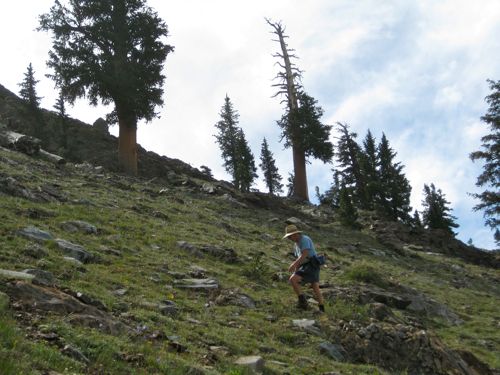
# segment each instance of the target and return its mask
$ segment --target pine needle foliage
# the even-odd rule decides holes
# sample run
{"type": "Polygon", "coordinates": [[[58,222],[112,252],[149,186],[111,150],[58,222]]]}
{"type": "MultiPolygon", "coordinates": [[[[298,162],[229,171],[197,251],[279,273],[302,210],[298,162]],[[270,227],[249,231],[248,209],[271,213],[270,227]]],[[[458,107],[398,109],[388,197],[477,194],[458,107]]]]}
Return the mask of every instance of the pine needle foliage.
{"type": "Polygon", "coordinates": [[[500,232],[498,229],[500,226],[500,80],[496,81],[488,80],[489,85],[492,92],[485,99],[489,106],[488,112],[480,119],[489,126],[490,133],[481,138],[482,144],[482,149],[471,153],[470,157],[472,161],[480,160],[484,161],[483,172],[477,177],[476,186],[485,188],[485,190],[478,194],[471,194],[480,201],[474,208],[475,211],[484,211],[485,224],[495,231],[495,241],[500,245],[500,232]]]}

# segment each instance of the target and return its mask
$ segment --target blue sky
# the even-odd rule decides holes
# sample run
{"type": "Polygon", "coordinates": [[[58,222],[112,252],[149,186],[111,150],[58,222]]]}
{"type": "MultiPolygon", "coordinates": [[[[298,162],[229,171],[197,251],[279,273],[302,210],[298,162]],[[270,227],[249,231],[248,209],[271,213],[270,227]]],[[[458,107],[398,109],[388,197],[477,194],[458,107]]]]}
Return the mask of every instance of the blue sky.
{"type": "MultiPolygon", "coordinates": [[[[257,159],[263,137],[267,138],[283,178],[292,170],[291,152],[279,144],[279,130],[275,122],[281,117],[282,107],[271,86],[277,71],[272,54],[279,49],[264,18],[283,21],[290,44],[300,59],[296,62],[303,71],[303,88],[318,101],[325,111],[323,121],[330,124],[343,121],[358,133],[360,143],[369,128],[378,141],[384,131],[387,136],[412,185],[412,206],[421,209],[423,185],[433,183],[444,192],[460,225],[458,238],[466,242],[471,237],[476,246],[491,249],[494,245],[491,231],[483,226],[482,213],[471,212],[475,202],[467,193],[477,192],[475,182],[482,165],[472,163],[467,155],[480,148],[480,137],[488,131],[479,118],[488,110],[483,98],[490,93],[485,79],[500,80],[500,2],[496,0],[454,0],[384,1],[314,0],[307,2],[284,0],[242,2],[226,0],[192,0],[174,1],[152,0],[148,2],[169,25],[170,41],[176,51],[166,61],[165,107],[161,109],[161,118],[139,126],[138,141],[145,148],[170,157],[182,159],[195,167],[207,164],[218,179],[231,179],[223,170],[219,151],[213,136],[226,93],[240,114],[240,123],[257,159]]],[[[0,83],[16,93],[27,66],[32,61],[39,82],[38,88],[44,108],[52,108],[57,96],[52,84],[44,75],[48,72],[45,63],[50,45],[49,35],[35,31],[38,15],[50,9],[53,0],[25,0],[4,4],[0,17],[3,55],[0,72],[0,83]]],[[[312,160],[308,168],[309,190],[313,199],[315,185],[323,191],[330,186],[333,166],[312,160]]],[[[68,110],[72,116],[89,123],[108,112],[104,107],[91,108],[82,100],[68,110]]],[[[255,187],[264,189],[263,182],[259,180],[255,187]]]]}

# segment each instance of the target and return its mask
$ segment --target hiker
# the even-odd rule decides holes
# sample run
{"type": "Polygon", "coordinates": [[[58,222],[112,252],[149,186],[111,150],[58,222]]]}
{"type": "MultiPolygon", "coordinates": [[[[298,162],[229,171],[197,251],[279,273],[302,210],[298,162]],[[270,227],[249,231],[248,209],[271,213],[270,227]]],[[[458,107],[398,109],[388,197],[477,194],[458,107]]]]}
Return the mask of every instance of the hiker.
{"type": "Polygon", "coordinates": [[[314,298],[319,302],[319,311],[324,312],[324,302],[322,294],[319,287],[319,280],[320,266],[316,258],[317,255],[311,238],[298,229],[295,225],[291,224],[286,226],[283,239],[287,238],[295,243],[294,252],[297,258],[290,266],[288,270],[294,274],[288,279],[298,299],[298,307],[304,310],[308,308],[308,303],[305,296],[301,291],[301,284],[310,283],[313,290],[314,298]]]}

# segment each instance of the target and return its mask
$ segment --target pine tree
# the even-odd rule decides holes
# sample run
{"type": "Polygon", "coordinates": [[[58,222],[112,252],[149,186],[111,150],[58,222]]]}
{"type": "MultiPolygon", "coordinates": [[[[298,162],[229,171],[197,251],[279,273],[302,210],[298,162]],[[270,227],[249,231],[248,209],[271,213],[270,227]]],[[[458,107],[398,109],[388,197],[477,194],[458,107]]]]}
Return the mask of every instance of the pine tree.
{"type": "Polygon", "coordinates": [[[19,84],[20,88],[20,95],[26,104],[28,111],[33,117],[36,123],[34,128],[34,132],[35,136],[39,138],[43,138],[45,123],[43,117],[42,111],[40,107],[40,103],[42,98],[38,96],[36,90],[36,85],[40,82],[35,79],[35,73],[31,63],[30,63],[24,76],[23,81],[19,84]]]}
{"type": "Polygon", "coordinates": [[[333,182],[329,189],[324,192],[326,193],[322,194],[317,193],[318,199],[321,205],[325,205],[335,209],[339,207],[340,197],[341,186],[340,179],[340,174],[338,171],[334,171],[333,178],[333,182]]]}
{"type": "Polygon", "coordinates": [[[202,173],[206,176],[210,178],[213,178],[212,170],[207,166],[203,165],[199,167],[201,172],[202,173]]]}
{"type": "Polygon", "coordinates": [[[21,97],[26,103],[31,110],[36,111],[40,109],[40,105],[41,97],[38,96],[36,92],[36,86],[39,82],[39,80],[36,80],[34,76],[35,73],[31,63],[30,63],[27,68],[23,81],[19,85],[21,89],[19,93],[21,97]]]}
{"type": "Polygon", "coordinates": [[[365,206],[366,192],[366,186],[361,169],[360,161],[361,149],[356,140],[357,134],[349,131],[348,125],[340,123],[337,123],[337,129],[340,133],[340,137],[337,138],[336,152],[337,170],[344,185],[352,191],[352,196],[353,204],[357,207],[361,207],[365,206]]]}
{"type": "Polygon", "coordinates": [[[226,95],[222,108],[219,114],[221,119],[215,124],[218,132],[215,136],[222,154],[223,161],[224,161],[223,165],[225,169],[233,178],[233,183],[236,178],[235,175],[237,167],[236,168],[237,152],[237,144],[236,140],[237,138],[239,113],[234,109],[230,98],[226,95]]]}
{"type": "Polygon", "coordinates": [[[455,234],[451,228],[457,228],[459,225],[455,223],[456,218],[450,214],[451,210],[448,205],[451,204],[445,198],[445,196],[440,189],[436,189],[433,183],[429,186],[424,183],[424,199],[422,203],[424,210],[422,213],[424,226],[430,229],[441,229],[454,236],[455,234]]]}
{"type": "Polygon", "coordinates": [[[274,85],[279,89],[276,95],[285,95],[286,110],[278,124],[282,129],[282,139],[285,139],[285,147],[292,147],[294,170],[294,186],[293,193],[296,198],[308,201],[308,192],[306,170],[307,157],[312,156],[328,163],[333,156],[333,147],[328,140],[331,126],[323,124],[319,121],[324,111],[317,105],[317,101],[302,90],[300,82],[302,73],[293,62],[296,57],[285,41],[289,37],[285,35],[285,30],[281,23],[274,23],[267,19],[265,21],[274,29],[273,33],[277,35],[281,52],[273,55],[281,60],[277,63],[283,70],[276,75],[280,82],[274,85]]]}
{"type": "Polygon", "coordinates": [[[281,182],[282,177],[280,176],[272,153],[269,148],[266,138],[264,138],[262,143],[260,156],[261,164],[259,165],[262,170],[264,174],[264,180],[269,191],[269,194],[273,195],[279,193],[283,191],[283,185],[281,182]]]}
{"type": "Polygon", "coordinates": [[[62,139],[62,144],[63,148],[67,150],[68,146],[68,116],[66,112],[64,96],[63,98],[61,91],[54,107],[58,113],[58,117],[61,129],[62,139]]]}
{"type": "Polygon", "coordinates": [[[295,186],[295,178],[293,173],[289,173],[287,180],[286,188],[287,190],[287,197],[290,198],[295,196],[294,192],[295,186]]]}
{"type": "Polygon", "coordinates": [[[380,181],[378,169],[379,161],[375,139],[369,129],[363,143],[363,148],[360,154],[360,165],[361,173],[363,176],[363,180],[366,185],[365,192],[365,196],[362,200],[362,208],[367,209],[372,209],[375,207],[375,203],[380,200],[380,181]]]}
{"type": "Polygon", "coordinates": [[[255,178],[257,178],[255,162],[253,154],[246,140],[243,130],[240,128],[238,128],[237,136],[236,140],[237,154],[235,176],[235,182],[237,187],[243,192],[249,192],[255,178]]]}
{"type": "Polygon", "coordinates": [[[352,201],[350,190],[343,185],[340,190],[339,207],[337,212],[339,216],[339,220],[342,225],[352,228],[356,228],[358,225],[356,221],[358,217],[356,209],[352,201]]]}
{"type": "Polygon", "coordinates": [[[417,228],[421,228],[423,227],[421,219],[418,211],[416,210],[414,210],[413,219],[412,217],[412,222],[413,226],[417,228]]]}
{"type": "Polygon", "coordinates": [[[304,151],[306,159],[310,157],[321,160],[326,163],[330,162],[333,156],[333,146],[329,141],[330,132],[333,126],[322,124],[320,120],[323,114],[323,109],[318,104],[316,100],[303,91],[297,92],[298,104],[298,108],[291,112],[287,112],[278,123],[282,130],[282,137],[285,141],[285,147],[291,147],[295,144],[299,148],[304,151]]]}
{"type": "Polygon", "coordinates": [[[220,114],[221,119],[215,125],[219,133],[215,135],[221,151],[225,169],[232,177],[234,186],[242,191],[248,192],[253,181],[256,177],[256,169],[253,155],[249,147],[242,130],[238,125],[239,114],[233,107],[230,98],[226,95],[220,114]]]}
{"type": "Polygon", "coordinates": [[[119,123],[119,141],[118,152],[120,165],[124,171],[137,175],[137,122],[142,119],[150,121],[157,116],[156,107],[163,105],[164,76],[163,71],[164,63],[168,54],[173,51],[173,47],[163,42],[168,35],[168,28],[155,11],[146,5],[146,0],[74,0],[67,2],[56,1],[48,13],[40,16],[40,30],[51,32],[53,37],[52,49],[49,53],[48,66],[54,70],[52,77],[69,103],[73,104],[77,98],[86,97],[92,106],[100,102],[105,105],[113,103],[115,108],[107,117],[108,124],[119,123]]]}
{"type": "Polygon", "coordinates": [[[410,203],[411,189],[410,183],[403,173],[403,166],[399,163],[393,162],[396,154],[391,148],[384,133],[378,148],[379,172],[379,177],[380,183],[378,192],[379,194],[378,209],[391,220],[401,220],[404,222],[409,222],[411,209],[410,203]]]}
{"type": "Polygon", "coordinates": [[[496,81],[488,80],[492,93],[486,97],[486,101],[489,105],[488,112],[480,119],[490,127],[490,134],[481,138],[482,144],[482,150],[471,153],[470,157],[473,161],[482,159],[484,162],[483,171],[477,178],[476,185],[485,189],[481,194],[471,194],[481,202],[474,207],[475,211],[484,210],[485,224],[495,231],[495,241],[500,245],[500,232],[498,229],[500,226],[500,80],[496,81]]]}

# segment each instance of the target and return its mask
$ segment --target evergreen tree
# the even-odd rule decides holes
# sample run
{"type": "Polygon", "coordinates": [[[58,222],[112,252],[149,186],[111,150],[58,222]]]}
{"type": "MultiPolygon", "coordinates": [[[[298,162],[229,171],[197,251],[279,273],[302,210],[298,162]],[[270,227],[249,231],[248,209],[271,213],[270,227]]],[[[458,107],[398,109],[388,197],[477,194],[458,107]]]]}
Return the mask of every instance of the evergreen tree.
{"type": "Polygon", "coordinates": [[[105,105],[114,103],[114,110],[107,117],[109,124],[119,122],[119,160],[122,167],[126,172],[137,174],[137,122],[142,119],[150,121],[157,116],[155,108],[163,104],[164,76],[162,72],[164,63],[168,54],[173,51],[173,47],[164,43],[164,39],[168,36],[167,26],[152,9],[146,5],[146,0],[74,0],[63,3],[57,0],[49,12],[40,16],[40,30],[52,32],[53,44],[49,56],[48,66],[54,70],[53,78],[67,100],[72,104],[79,97],[86,97],[92,105],[97,105],[99,101],[105,105]]]}
{"type": "Polygon", "coordinates": [[[66,112],[65,103],[64,98],[61,91],[54,107],[58,113],[58,117],[61,129],[62,139],[62,145],[66,150],[68,147],[68,141],[67,143],[68,135],[68,116],[66,112]]]}
{"type": "Polygon", "coordinates": [[[340,179],[340,174],[338,171],[334,171],[333,178],[333,182],[329,189],[323,194],[319,194],[319,190],[317,193],[318,199],[321,205],[325,205],[335,209],[339,207],[340,197],[341,186],[340,179]]]}
{"type": "Polygon", "coordinates": [[[36,111],[40,110],[40,105],[41,97],[38,96],[36,92],[36,86],[40,81],[35,79],[35,73],[31,63],[30,63],[27,68],[23,81],[19,84],[20,88],[20,96],[26,103],[31,110],[36,111]]]}
{"type": "Polygon", "coordinates": [[[320,120],[323,114],[323,109],[318,105],[316,100],[303,91],[297,92],[298,103],[298,107],[293,111],[286,113],[278,123],[282,130],[282,137],[285,141],[285,147],[291,147],[295,144],[299,148],[304,151],[306,159],[310,157],[321,160],[325,163],[330,162],[333,156],[333,146],[329,140],[330,133],[332,126],[328,125],[322,124],[320,120]]]}
{"type": "Polygon", "coordinates": [[[287,190],[287,197],[290,198],[295,196],[294,192],[295,186],[295,178],[293,173],[289,173],[287,180],[286,188],[287,190]]]}
{"type": "Polygon", "coordinates": [[[378,192],[379,196],[378,205],[379,210],[392,220],[401,220],[404,222],[409,222],[411,209],[410,203],[411,187],[409,182],[403,172],[403,166],[399,163],[393,162],[396,154],[391,148],[384,133],[378,148],[379,172],[379,179],[380,179],[378,192]]]}
{"type": "Polygon", "coordinates": [[[282,177],[279,175],[273,155],[269,148],[266,138],[264,138],[262,143],[260,156],[261,164],[259,165],[262,170],[264,174],[264,180],[269,191],[271,195],[282,192],[283,190],[283,185],[281,182],[282,177]]]}
{"type": "Polygon", "coordinates": [[[236,186],[243,192],[249,192],[254,180],[258,177],[256,173],[257,168],[256,168],[253,154],[246,140],[243,130],[239,127],[238,129],[236,141],[237,153],[235,177],[236,186]]]}
{"type": "Polygon", "coordinates": [[[414,210],[413,219],[412,217],[412,222],[413,226],[417,228],[421,228],[423,227],[421,219],[418,211],[416,210],[414,210]]]}
{"type": "Polygon", "coordinates": [[[500,232],[498,229],[500,226],[500,80],[496,81],[488,80],[492,93],[486,97],[486,101],[489,105],[488,112],[480,119],[489,126],[490,132],[491,133],[481,138],[482,144],[482,150],[471,153],[470,157],[473,161],[482,159],[484,162],[483,171],[477,178],[476,185],[485,189],[481,194],[471,194],[481,202],[474,207],[474,211],[484,210],[485,224],[495,231],[495,241],[500,245],[500,232]]]}
{"type": "Polygon", "coordinates": [[[43,129],[45,125],[41,108],[40,107],[40,102],[42,98],[38,96],[36,90],[36,86],[39,81],[35,79],[35,73],[31,63],[30,63],[24,76],[23,81],[19,84],[20,88],[20,95],[26,104],[28,111],[33,117],[36,123],[35,125],[34,132],[35,136],[39,138],[43,138],[43,129]]]}
{"type": "Polygon", "coordinates": [[[360,161],[361,149],[356,140],[357,134],[349,131],[348,125],[340,123],[337,123],[337,130],[341,133],[336,145],[337,153],[336,151],[337,170],[340,175],[340,178],[343,184],[352,191],[352,198],[353,204],[357,207],[364,207],[366,199],[366,186],[361,169],[360,161]]]}
{"type": "Polygon", "coordinates": [[[215,135],[221,151],[225,169],[232,177],[234,186],[242,191],[248,192],[253,181],[256,177],[256,169],[253,155],[248,145],[242,130],[238,125],[239,113],[234,109],[230,98],[226,95],[220,114],[221,118],[215,125],[219,133],[215,135]]]}
{"type": "Polygon", "coordinates": [[[451,210],[448,205],[451,204],[445,198],[445,196],[440,189],[435,188],[434,184],[428,185],[424,184],[424,199],[422,203],[424,210],[422,213],[424,226],[430,229],[441,229],[454,236],[455,234],[451,228],[457,228],[459,225],[455,223],[456,218],[450,214],[451,210]]]}
{"type": "Polygon", "coordinates": [[[283,26],[279,23],[274,23],[267,19],[267,23],[274,29],[273,33],[277,35],[280,46],[281,52],[274,55],[282,61],[277,63],[283,70],[276,75],[280,82],[274,85],[279,89],[276,95],[285,95],[286,110],[278,124],[282,129],[282,139],[285,139],[285,147],[292,147],[294,170],[294,187],[293,192],[295,197],[302,200],[309,201],[308,194],[306,170],[306,161],[308,157],[312,156],[328,163],[333,156],[333,147],[328,140],[331,126],[323,124],[319,121],[324,111],[317,105],[317,101],[302,90],[300,82],[302,73],[293,62],[296,57],[285,41],[287,37],[283,26]]]}
{"type": "Polygon", "coordinates": [[[212,170],[207,166],[203,165],[199,167],[201,168],[200,169],[203,174],[210,178],[213,178],[212,170]]]}
{"type": "Polygon", "coordinates": [[[338,211],[339,219],[340,223],[345,226],[353,228],[357,227],[358,225],[356,221],[358,217],[356,209],[353,204],[351,197],[350,190],[343,185],[340,190],[339,205],[338,211]]]}
{"type": "Polygon", "coordinates": [[[237,138],[239,113],[234,109],[230,98],[226,95],[223,105],[219,114],[221,119],[215,124],[218,132],[215,136],[222,154],[224,168],[233,178],[233,184],[236,179],[236,168],[237,170],[236,162],[238,157],[237,152],[237,138]]]}
{"type": "Polygon", "coordinates": [[[375,139],[369,129],[363,143],[363,148],[360,154],[360,165],[361,173],[363,176],[363,180],[366,185],[365,191],[365,196],[362,200],[362,208],[367,209],[372,209],[375,207],[375,203],[380,200],[380,180],[378,170],[379,160],[375,139]]]}

